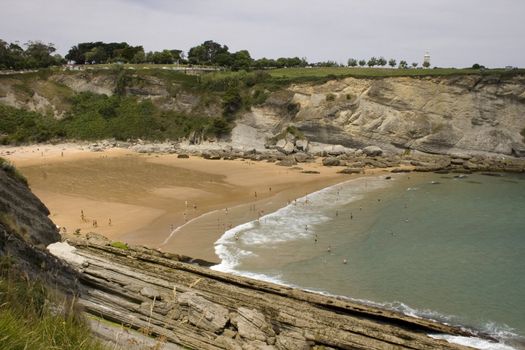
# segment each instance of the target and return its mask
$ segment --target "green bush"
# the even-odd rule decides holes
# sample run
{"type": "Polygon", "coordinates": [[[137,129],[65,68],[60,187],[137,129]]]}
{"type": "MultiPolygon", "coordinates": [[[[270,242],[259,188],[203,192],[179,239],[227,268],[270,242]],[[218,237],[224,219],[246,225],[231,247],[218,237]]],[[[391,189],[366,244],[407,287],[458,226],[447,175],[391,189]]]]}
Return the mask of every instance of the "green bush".
{"type": "Polygon", "coordinates": [[[336,97],[336,95],[331,93],[330,93],[326,95],[326,101],[332,102],[330,101],[335,101],[336,97]]]}
{"type": "Polygon", "coordinates": [[[129,250],[129,248],[127,244],[119,241],[114,241],[116,242],[112,242],[111,245],[113,247],[124,250],[129,250]]]}
{"type": "Polygon", "coordinates": [[[299,139],[303,139],[305,138],[304,133],[299,130],[296,126],[291,125],[286,128],[286,132],[291,134],[295,136],[295,137],[299,139]]]}

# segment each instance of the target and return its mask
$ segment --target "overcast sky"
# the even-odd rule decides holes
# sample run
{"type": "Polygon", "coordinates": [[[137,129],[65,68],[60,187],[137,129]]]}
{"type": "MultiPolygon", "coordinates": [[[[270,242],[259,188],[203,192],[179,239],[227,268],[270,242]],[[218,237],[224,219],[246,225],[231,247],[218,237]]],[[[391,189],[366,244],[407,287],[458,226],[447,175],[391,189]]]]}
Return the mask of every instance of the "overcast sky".
{"type": "Polygon", "coordinates": [[[35,40],[54,43],[59,53],[65,54],[75,43],[89,41],[125,41],[133,45],[143,45],[146,51],[166,48],[186,50],[209,39],[228,45],[231,52],[247,48],[254,58],[290,56],[305,57],[312,62],[330,59],[345,63],[349,57],[361,59],[377,55],[420,63],[426,50],[431,51],[432,65],[464,67],[477,62],[491,67],[511,65],[525,67],[525,0],[271,0],[4,0],[0,0],[0,38],[9,42],[35,40]]]}

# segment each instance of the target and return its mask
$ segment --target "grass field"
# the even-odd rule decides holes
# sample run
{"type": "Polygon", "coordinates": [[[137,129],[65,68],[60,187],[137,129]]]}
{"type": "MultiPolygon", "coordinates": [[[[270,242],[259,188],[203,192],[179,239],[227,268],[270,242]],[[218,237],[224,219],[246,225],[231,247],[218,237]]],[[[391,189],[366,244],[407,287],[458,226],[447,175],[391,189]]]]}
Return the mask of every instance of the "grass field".
{"type": "Polygon", "coordinates": [[[313,78],[319,78],[331,76],[342,77],[387,77],[410,76],[441,76],[462,75],[475,74],[488,75],[499,74],[506,75],[525,74],[525,69],[510,70],[502,69],[488,69],[484,70],[474,69],[439,68],[429,69],[410,69],[372,68],[328,67],[323,67],[319,68],[288,68],[269,70],[270,75],[275,78],[282,78],[289,79],[310,77],[313,78]]]}

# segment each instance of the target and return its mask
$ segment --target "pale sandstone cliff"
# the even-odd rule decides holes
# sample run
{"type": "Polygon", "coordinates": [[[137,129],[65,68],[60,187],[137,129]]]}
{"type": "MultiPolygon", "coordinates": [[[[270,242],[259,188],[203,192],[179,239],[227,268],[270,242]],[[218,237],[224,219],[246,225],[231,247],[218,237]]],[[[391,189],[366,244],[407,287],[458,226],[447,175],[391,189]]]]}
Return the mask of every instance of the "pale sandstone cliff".
{"type": "Polygon", "coordinates": [[[524,138],[520,133],[525,127],[525,77],[502,78],[494,76],[471,76],[456,77],[431,77],[421,78],[411,77],[364,79],[349,78],[331,81],[321,85],[303,84],[290,86],[285,93],[274,94],[261,108],[255,108],[241,120],[240,124],[254,128],[262,135],[273,135],[288,125],[294,125],[311,141],[332,144],[339,144],[357,149],[370,145],[377,145],[387,149],[406,148],[432,153],[485,152],[521,155],[525,147],[524,138]],[[298,103],[298,112],[292,116],[286,114],[289,104],[298,103]]]}

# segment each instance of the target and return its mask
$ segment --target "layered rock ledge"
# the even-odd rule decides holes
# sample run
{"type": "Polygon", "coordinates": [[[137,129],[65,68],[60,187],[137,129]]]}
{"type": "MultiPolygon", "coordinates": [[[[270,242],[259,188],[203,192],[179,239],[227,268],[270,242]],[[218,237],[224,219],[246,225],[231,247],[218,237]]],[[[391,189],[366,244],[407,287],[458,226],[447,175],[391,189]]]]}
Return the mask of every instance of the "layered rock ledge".
{"type": "Polygon", "coordinates": [[[87,313],[163,339],[167,345],[172,343],[193,349],[423,349],[467,349],[462,346],[431,338],[427,334],[445,334],[471,336],[470,332],[428,320],[408,316],[398,313],[355,303],[345,299],[325,296],[296,289],[214,271],[202,266],[180,261],[186,258],[177,255],[139,247],[121,249],[110,246],[99,240],[72,239],[68,242],[75,248],[70,262],[78,272],[82,291],[79,301],[87,313]]]}

